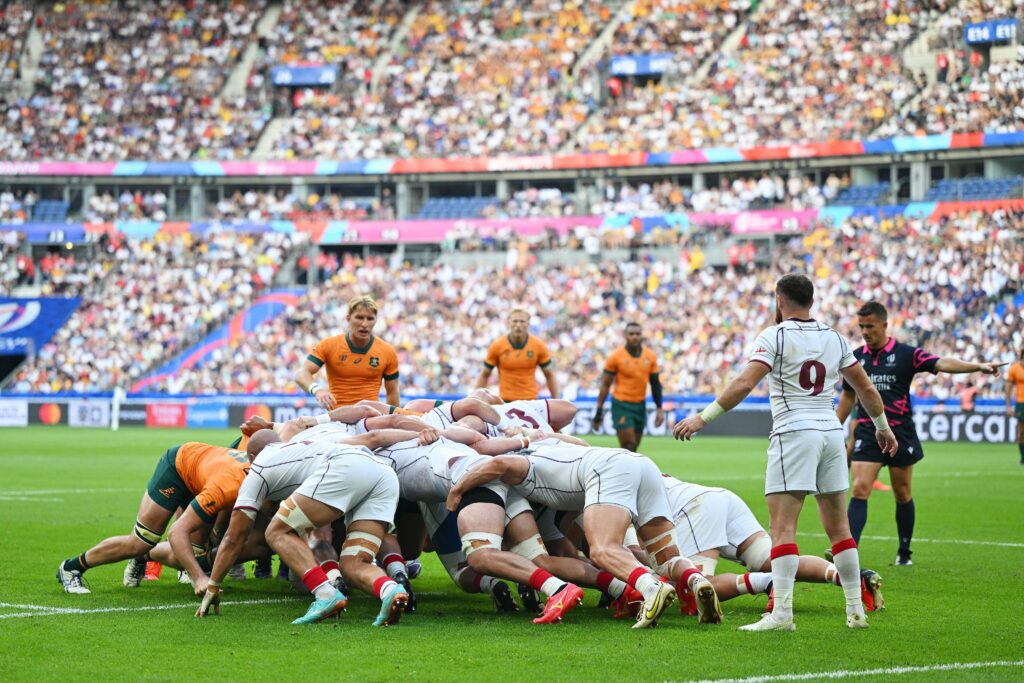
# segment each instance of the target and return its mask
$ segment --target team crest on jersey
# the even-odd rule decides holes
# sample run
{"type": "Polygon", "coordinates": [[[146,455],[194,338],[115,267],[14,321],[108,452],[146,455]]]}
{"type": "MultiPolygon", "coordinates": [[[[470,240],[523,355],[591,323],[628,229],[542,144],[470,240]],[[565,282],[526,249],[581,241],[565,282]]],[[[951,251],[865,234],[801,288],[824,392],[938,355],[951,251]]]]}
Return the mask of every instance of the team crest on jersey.
{"type": "Polygon", "coordinates": [[[894,353],[887,356],[885,364],[890,367],[895,365],[896,359],[896,354],[894,353]]]}
{"type": "Polygon", "coordinates": [[[761,353],[767,353],[767,351],[764,347],[760,346],[755,349],[754,353],[756,354],[761,353]]]}
{"type": "Polygon", "coordinates": [[[369,366],[375,368],[379,367],[379,357],[370,357],[369,362],[369,366]]]}

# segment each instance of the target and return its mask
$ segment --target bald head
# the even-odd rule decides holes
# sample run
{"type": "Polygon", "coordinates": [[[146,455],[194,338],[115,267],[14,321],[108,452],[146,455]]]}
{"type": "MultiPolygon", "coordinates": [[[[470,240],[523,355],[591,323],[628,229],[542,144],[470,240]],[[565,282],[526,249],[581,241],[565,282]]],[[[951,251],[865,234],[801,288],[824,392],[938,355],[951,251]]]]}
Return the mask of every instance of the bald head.
{"type": "Polygon", "coordinates": [[[250,460],[254,460],[268,444],[281,442],[281,436],[272,429],[261,429],[253,434],[248,443],[247,450],[250,460]]]}

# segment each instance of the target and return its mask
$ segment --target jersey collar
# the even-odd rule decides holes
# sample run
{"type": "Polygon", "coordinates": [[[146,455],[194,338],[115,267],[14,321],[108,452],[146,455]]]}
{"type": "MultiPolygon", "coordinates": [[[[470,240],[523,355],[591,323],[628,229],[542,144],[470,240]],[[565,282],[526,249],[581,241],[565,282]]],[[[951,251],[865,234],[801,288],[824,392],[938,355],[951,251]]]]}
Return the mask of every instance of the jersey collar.
{"type": "Polygon", "coordinates": [[[345,332],[345,338],[348,346],[351,352],[357,354],[364,354],[368,352],[373,345],[375,338],[371,333],[369,341],[364,347],[356,347],[349,336],[349,333],[345,332]]]}
{"type": "Polygon", "coordinates": [[[816,322],[815,319],[802,319],[794,317],[793,317],[785,319],[788,321],[792,321],[796,322],[807,323],[816,322]]]}
{"type": "Polygon", "coordinates": [[[874,356],[883,353],[888,353],[892,351],[898,341],[893,337],[889,337],[888,341],[879,351],[875,352],[866,344],[863,347],[862,352],[874,356]]]}
{"type": "Polygon", "coordinates": [[[524,349],[529,340],[529,335],[528,332],[523,342],[519,345],[515,344],[512,340],[511,335],[507,335],[507,339],[512,349],[516,350],[520,350],[524,349]]]}

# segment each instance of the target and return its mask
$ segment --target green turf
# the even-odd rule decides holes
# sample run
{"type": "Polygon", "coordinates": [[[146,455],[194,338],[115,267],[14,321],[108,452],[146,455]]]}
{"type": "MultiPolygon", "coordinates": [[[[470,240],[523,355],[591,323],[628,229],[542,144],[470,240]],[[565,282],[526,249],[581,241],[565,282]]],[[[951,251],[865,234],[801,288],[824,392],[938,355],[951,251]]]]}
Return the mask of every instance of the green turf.
{"type": "MultiPolygon", "coordinates": [[[[425,574],[415,581],[422,609],[391,630],[371,629],[375,601],[357,594],[339,622],[299,628],[288,623],[305,611],[308,598],[292,597],[288,585],[274,581],[229,582],[225,601],[271,599],[268,604],[226,605],[220,618],[194,619],[192,593],[166,570],[162,579],[131,591],[120,586],[123,564],[88,571],[92,595],[64,595],[53,576],[58,562],[108,536],[129,532],[144,486],[160,453],[184,439],[228,443],[230,432],[127,429],[116,432],[41,427],[0,432],[0,680],[181,680],[200,677],[218,680],[533,680],[634,681],[683,680],[1024,659],[1024,633],[1020,619],[1024,573],[1024,474],[1013,446],[927,445],[927,458],[917,469],[915,495],[918,521],[913,568],[891,568],[896,546],[892,494],[873,494],[861,561],[883,574],[888,610],[870,617],[871,629],[852,633],[844,627],[841,590],[825,585],[797,586],[797,633],[745,634],[734,628],[758,619],[765,598],[742,598],[725,604],[725,625],[706,628],[672,610],[655,630],[639,632],[595,609],[597,594],[589,591],[585,605],[555,626],[534,626],[525,615],[497,616],[487,598],[459,593],[432,556],[425,556],[425,574]],[[182,605],[174,609],[78,614],[44,614],[20,605],[90,609],[182,605]],[[986,541],[1016,544],[1007,547],[941,541],[986,541]]],[[[685,444],[649,438],[643,448],[665,471],[690,481],[728,486],[746,500],[760,520],[766,521],[762,490],[764,440],[704,439],[685,444]]],[[[1020,680],[1024,669],[1018,667],[906,674],[898,680],[1020,680]]],[[[816,554],[827,547],[812,509],[802,519],[801,550],[816,554]]],[[[889,680],[890,675],[855,680],[889,680]]],[[[724,561],[719,572],[734,568],[724,561]]]]}

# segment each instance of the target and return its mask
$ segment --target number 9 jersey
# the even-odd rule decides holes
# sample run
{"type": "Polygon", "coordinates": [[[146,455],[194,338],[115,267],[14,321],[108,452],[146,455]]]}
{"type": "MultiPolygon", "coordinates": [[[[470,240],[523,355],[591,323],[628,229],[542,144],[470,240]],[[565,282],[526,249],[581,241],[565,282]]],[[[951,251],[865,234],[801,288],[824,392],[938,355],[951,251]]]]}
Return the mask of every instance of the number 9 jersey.
{"type": "Polygon", "coordinates": [[[858,363],[848,342],[833,329],[814,320],[790,319],[766,329],[757,336],[749,361],[763,364],[769,368],[769,391],[773,421],[772,435],[810,429],[837,429],[841,427],[835,412],[834,400],[835,390],[840,378],[840,371],[858,363]]]}

